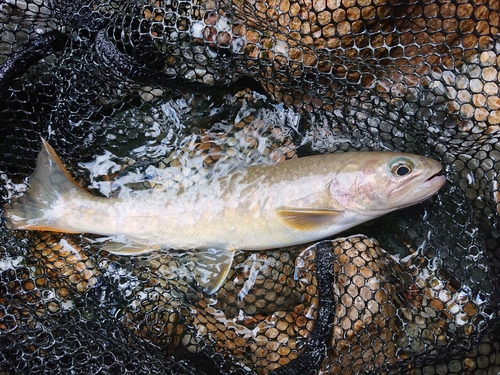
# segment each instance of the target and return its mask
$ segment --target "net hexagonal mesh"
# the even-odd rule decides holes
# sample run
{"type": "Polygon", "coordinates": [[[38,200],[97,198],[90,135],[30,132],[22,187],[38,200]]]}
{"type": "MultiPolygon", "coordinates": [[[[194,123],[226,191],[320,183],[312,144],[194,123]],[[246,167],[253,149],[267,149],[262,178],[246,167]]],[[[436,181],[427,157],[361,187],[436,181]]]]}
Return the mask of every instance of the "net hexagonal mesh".
{"type": "Polygon", "coordinates": [[[116,256],[103,251],[95,236],[0,230],[0,373],[20,373],[325,374],[500,374],[499,285],[500,143],[500,45],[498,0],[357,0],[236,0],[232,1],[122,0],[6,0],[0,4],[0,89],[2,206],[26,189],[43,136],[56,150],[79,184],[97,193],[112,196],[125,191],[145,189],[183,189],[244,164],[274,163],[310,154],[366,150],[404,151],[429,156],[442,162],[448,183],[433,199],[396,212],[319,243],[261,252],[238,252],[225,283],[215,295],[206,295],[196,282],[195,253],[163,250],[147,256],[116,256]]]}

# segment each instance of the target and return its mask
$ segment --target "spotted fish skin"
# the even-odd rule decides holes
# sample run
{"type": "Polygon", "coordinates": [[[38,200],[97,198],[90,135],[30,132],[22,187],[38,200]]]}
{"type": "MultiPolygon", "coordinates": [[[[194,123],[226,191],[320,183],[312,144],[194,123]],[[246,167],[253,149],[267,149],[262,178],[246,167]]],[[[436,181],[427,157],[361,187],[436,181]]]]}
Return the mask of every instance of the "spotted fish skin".
{"type": "MultiPolygon", "coordinates": [[[[31,177],[28,192],[16,202],[6,206],[3,216],[9,229],[28,230],[45,230],[70,233],[88,233],[114,237],[106,245],[106,250],[120,254],[140,254],[164,248],[183,250],[194,249],[216,249],[227,253],[209,256],[211,265],[219,270],[218,262],[230,265],[234,250],[263,250],[300,244],[325,238],[394,210],[421,202],[436,193],[445,183],[445,177],[436,175],[443,169],[438,161],[416,155],[386,152],[360,152],[320,155],[294,159],[271,165],[252,166],[234,171],[223,177],[193,185],[181,193],[171,192],[147,191],[126,199],[93,196],[74,181],[55,152],[44,140],[43,147],[38,157],[36,170],[31,177]]],[[[206,266],[202,256],[199,262],[201,266],[206,266]]]]}

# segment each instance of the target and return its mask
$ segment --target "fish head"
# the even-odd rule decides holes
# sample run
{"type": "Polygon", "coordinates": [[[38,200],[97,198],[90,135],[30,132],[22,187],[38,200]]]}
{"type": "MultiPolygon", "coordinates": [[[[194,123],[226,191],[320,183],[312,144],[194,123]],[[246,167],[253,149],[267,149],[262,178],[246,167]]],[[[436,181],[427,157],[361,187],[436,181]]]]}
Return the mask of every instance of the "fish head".
{"type": "Polygon", "coordinates": [[[434,195],[446,182],[446,178],[440,174],[442,167],[438,161],[422,156],[403,153],[381,152],[364,152],[360,153],[353,153],[346,164],[347,171],[341,179],[335,178],[330,187],[330,194],[340,206],[370,216],[377,217],[389,212],[419,203],[434,195]]]}

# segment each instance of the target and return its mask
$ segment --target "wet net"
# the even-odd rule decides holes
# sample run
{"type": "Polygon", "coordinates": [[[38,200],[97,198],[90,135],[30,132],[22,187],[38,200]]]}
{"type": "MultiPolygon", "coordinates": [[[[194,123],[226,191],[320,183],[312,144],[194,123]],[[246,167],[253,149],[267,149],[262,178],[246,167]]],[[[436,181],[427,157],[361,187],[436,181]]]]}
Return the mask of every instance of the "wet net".
{"type": "Polygon", "coordinates": [[[27,177],[33,172],[42,135],[55,149],[79,184],[99,195],[114,196],[138,189],[181,189],[224,174],[237,166],[277,162],[310,154],[366,150],[404,151],[429,156],[442,162],[448,182],[434,198],[318,243],[271,251],[238,253],[225,283],[215,295],[207,295],[196,283],[193,253],[165,250],[146,256],[116,256],[103,251],[94,236],[0,230],[0,374],[30,373],[203,374],[460,374],[495,375],[500,373],[499,283],[500,263],[499,223],[500,207],[500,45],[498,0],[405,1],[399,0],[236,0],[232,1],[124,0],[3,0],[0,4],[0,93],[2,206],[27,188],[27,177]]]}

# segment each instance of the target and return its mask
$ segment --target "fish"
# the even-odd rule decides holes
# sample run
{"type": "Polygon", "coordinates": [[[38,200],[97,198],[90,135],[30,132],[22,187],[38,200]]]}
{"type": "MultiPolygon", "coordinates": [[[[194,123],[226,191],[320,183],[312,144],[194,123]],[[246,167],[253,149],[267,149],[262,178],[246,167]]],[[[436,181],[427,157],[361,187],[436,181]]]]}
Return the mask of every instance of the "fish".
{"type": "Polygon", "coordinates": [[[139,255],[162,249],[196,250],[197,283],[209,294],[215,293],[223,283],[229,271],[236,250],[258,251],[298,245],[324,239],[393,211],[419,203],[436,194],[447,180],[441,173],[442,167],[438,161],[418,155],[394,152],[376,151],[323,154],[292,159],[274,164],[257,165],[236,169],[221,177],[197,183],[181,191],[170,192],[150,189],[126,198],[115,197],[111,198],[93,195],[73,179],[52,147],[42,138],[42,148],[38,156],[35,172],[30,176],[27,192],[4,207],[3,217],[6,229],[81,233],[108,236],[102,244],[104,250],[118,255],[139,255]]]}

